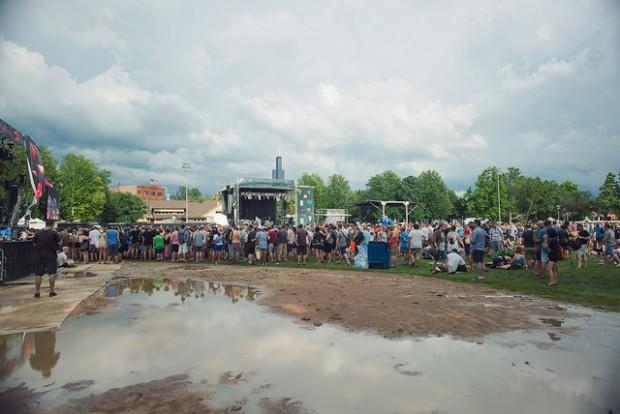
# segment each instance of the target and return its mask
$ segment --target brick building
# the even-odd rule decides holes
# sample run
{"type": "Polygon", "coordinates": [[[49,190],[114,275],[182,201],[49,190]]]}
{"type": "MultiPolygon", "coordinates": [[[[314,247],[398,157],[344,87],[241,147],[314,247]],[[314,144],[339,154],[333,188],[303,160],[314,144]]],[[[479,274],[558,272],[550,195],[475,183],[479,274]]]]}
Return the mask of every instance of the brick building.
{"type": "Polygon", "coordinates": [[[166,188],[154,185],[120,185],[110,190],[113,192],[124,192],[132,194],[137,196],[144,201],[151,200],[166,200],[166,188]]]}

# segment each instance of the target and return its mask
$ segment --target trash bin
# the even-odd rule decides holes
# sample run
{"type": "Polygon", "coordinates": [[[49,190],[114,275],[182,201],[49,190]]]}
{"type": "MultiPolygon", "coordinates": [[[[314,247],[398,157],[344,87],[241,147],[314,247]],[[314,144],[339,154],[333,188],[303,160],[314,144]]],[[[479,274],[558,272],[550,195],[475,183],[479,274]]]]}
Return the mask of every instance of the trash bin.
{"type": "Polygon", "coordinates": [[[370,241],[368,247],[368,262],[370,268],[389,268],[390,264],[391,254],[389,245],[385,242],[370,241]]]}

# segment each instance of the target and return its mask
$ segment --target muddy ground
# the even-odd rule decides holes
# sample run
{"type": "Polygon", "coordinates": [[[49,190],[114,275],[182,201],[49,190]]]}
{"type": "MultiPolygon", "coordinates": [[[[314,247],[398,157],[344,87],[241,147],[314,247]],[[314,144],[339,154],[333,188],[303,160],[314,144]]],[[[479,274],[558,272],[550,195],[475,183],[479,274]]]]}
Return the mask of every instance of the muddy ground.
{"type": "Polygon", "coordinates": [[[539,298],[500,292],[483,286],[456,283],[435,278],[402,276],[392,274],[295,268],[232,266],[208,266],[195,264],[124,263],[116,276],[145,278],[166,277],[188,278],[240,284],[263,288],[266,292],[258,298],[258,302],[276,311],[290,315],[301,323],[318,326],[324,323],[336,324],[351,330],[369,330],[390,338],[405,336],[451,335],[456,337],[473,339],[492,333],[545,327],[539,318],[562,318],[567,316],[566,311],[555,302],[539,298]]]}

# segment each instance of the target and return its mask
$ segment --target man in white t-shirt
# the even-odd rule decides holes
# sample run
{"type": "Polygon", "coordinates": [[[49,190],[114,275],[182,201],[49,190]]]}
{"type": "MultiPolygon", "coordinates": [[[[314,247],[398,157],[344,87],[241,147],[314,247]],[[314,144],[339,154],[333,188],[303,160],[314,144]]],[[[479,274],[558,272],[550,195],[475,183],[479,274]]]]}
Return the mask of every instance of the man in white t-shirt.
{"type": "Polygon", "coordinates": [[[99,238],[101,233],[97,227],[94,227],[89,233],[89,244],[90,262],[96,262],[98,259],[99,238]]]}
{"type": "Polygon", "coordinates": [[[419,262],[421,258],[424,240],[426,239],[424,232],[419,228],[419,224],[415,223],[413,229],[409,235],[409,245],[410,249],[413,259],[411,266],[419,266],[419,262]]]}
{"type": "Polygon", "coordinates": [[[466,264],[462,256],[458,253],[455,248],[448,253],[446,262],[447,272],[453,274],[457,272],[467,272],[466,264]]]}

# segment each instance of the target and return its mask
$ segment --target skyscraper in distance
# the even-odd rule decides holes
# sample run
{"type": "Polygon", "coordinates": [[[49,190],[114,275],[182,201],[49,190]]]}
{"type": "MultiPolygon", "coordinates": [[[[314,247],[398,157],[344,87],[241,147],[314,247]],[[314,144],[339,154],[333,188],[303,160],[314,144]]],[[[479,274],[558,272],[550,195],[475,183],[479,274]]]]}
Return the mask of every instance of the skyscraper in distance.
{"type": "Polygon", "coordinates": [[[272,170],[272,179],[277,180],[284,180],[285,178],[285,172],[282,168],[282,158],[279,154],[276,158],[276,168],[272,170]]]}

